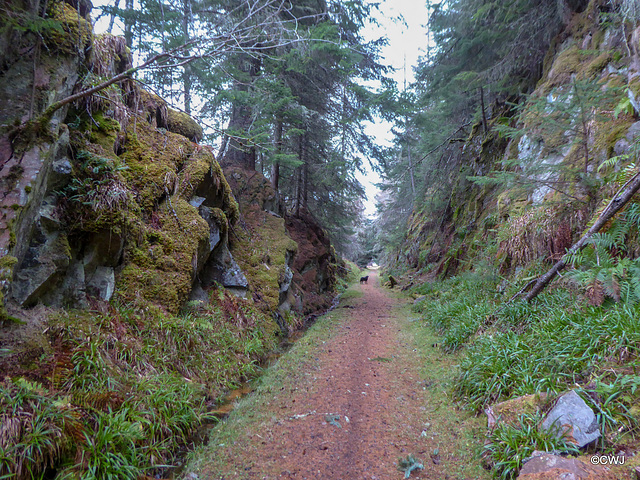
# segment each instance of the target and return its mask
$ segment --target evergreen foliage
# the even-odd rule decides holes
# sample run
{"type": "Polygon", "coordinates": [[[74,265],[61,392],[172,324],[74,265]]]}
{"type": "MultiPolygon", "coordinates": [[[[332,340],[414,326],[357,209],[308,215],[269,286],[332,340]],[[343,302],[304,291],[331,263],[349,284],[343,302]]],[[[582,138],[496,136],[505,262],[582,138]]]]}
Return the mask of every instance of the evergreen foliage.
{"type": "Polygon", "coordinates": [[[309,211],[329,230],[338,249],[345,248],[362,211],[363,190],[354,176],[355,171],[363,168],[363,158],[373,159],[380,152],[364,130],[362,121],[371,119],[377,96],[362,85],[362,80],[381,79],[386,70],[376,59],[380,42],[365,42],[360,33],[376,6],[360,0],[355,2],[320,2],[308,0],[291,3],[268,0],[181,0],[145,1],[137,13],[128,8],[105,7],[104,13],[118,16],[130,29],[134,53],[142,58],[187,43],[184,56],[198,55],[197,43],[191,48],[187,47],[201,32],[222,35],[231,23],[255,28],[259,33],[239,49],[217,57],[196,58],[181,68],[152,70],[142,79],[160,94],[208,124],[209,140],[220,140],[222,144],[219,157],[221,163],[259,170],[269,177],[283,204],[290,213],[299,214],[301,210],[309,211]]]}

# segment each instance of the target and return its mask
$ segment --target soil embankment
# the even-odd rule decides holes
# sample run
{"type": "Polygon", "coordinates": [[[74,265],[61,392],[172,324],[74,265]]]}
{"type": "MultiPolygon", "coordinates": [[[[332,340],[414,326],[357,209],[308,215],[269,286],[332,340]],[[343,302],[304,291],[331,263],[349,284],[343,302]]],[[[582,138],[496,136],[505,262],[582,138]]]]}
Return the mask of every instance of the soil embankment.
{"type": "Polygon", "coordinates": [[[482,439],[474,438],[472,431],[478,421],[455,409],[446,395],[445,383],[452,370],[451,359],[443,356],[432,346],[433,338],[415,334],[421,329],[411,323],[401,301],[382,289],[374,271],[366,284],[360,286],[361,296],[350,300],[324,319],[288,354],[284,356],[251,397],[242,402],[224,425],[219,426],[213,434],[210,445],[199,452],[188,470],[200,479],[298,479],[331,480],[404,478],[398,467],[398,459],[413,455],[424,464],[425,470],[412,472],[411,478],[452,479],[486,478],[473,456],[482,439]]]}

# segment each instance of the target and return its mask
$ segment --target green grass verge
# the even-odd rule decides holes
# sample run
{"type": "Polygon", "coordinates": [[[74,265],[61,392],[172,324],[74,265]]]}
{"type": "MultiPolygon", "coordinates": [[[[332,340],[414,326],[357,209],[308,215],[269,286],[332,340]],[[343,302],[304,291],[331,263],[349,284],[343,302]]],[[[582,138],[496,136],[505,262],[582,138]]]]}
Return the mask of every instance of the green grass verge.
{"type": "MultiPolygon", "coordinates": [[[[451,385],[452,394],[471,410],[478,412],[492,404],[524,395],[542,392],[557,394],[575,388],[596,413],[604,436],[597,448],[601,451],[612,451],[616,444],[636,440],[639,425],[640,347],[640,307],[610,301],[599,307],[588,306],[581,297],[558,284],[531,303],[517,300],[498,310],[513,292],[500,292],[499,278],[484,271],[468,272],[444,281],[419,287],[415,293],[425,295],[414,307],[424,328],[434,328],[442,337],[442,350],[461,355],[459,366],[451,385]]],[[[519,426],[505,427],[493,433],[494,440],[491,454],[499,459],[495,473],[499,478],[510,478],[517,473],[522,454],[537,445],[541,439],[531,434],[530,421],[525,421],[519,426]],[[521,447],[508,455],[496,446],[508,438],[521,447]]]]}
{"type": "Polygon", "coordinates": [[[455,381],[456,367],[460,360],[461,353],[447,354],[437,347],[442,338],[433,328],[426,326],[410,310],[410,306],[405,306],[401,311],[402,316],[411,320],[402,326],[402,340],[412,346],[416,361],[419,365],[421,378],[425,379],[425,386],[429,391],[427,409],[430,426],[429,435],[434,434],[444,446],[460,460],[449,467],[448,473],[452,479],[489,479],[491,474],[482,467],[480,457],[485,436],[485,420],[468,411],[460,410],[452,400],[451,392],[455,381]]]}

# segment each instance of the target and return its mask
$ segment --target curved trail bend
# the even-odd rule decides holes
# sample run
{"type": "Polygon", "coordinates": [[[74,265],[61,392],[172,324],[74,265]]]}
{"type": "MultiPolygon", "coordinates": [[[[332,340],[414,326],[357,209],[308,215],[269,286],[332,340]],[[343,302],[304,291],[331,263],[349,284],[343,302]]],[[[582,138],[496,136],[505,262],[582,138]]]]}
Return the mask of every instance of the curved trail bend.
{"type": "MultiPolygon", "coordinates": [[[[210,444],[189,469],[199,479],[236,479],[383,480],[405,478],[397,468],[398,458],[413,454],[424,463],[425,470],[412,472],[411,478],[440,480],[449,479],[487,478],[480,468],[469,466],[473,457],[474,440],[461,423],[476,422],[463,413],[455,411],[440,377],[451,373],[451,363],[430,345],[417,345],[408,330],[411,326],[402,302],[381,289],[376,272],[370,275],[368,284],[361,285],[362,295],[331,315],[323,331],[310,340],[306,351],[298,353],[298,364],[264,388],[260,387],[253,397],[242,402],[225,425],[218,427],[210,444]],[[421,358],[423,349],[436,359],[421,358]],[[468,474],[469,468],[480,473],[468,474]]],[[[286,369],[289,355],[284,355],[277,369],[286,369]]]]}

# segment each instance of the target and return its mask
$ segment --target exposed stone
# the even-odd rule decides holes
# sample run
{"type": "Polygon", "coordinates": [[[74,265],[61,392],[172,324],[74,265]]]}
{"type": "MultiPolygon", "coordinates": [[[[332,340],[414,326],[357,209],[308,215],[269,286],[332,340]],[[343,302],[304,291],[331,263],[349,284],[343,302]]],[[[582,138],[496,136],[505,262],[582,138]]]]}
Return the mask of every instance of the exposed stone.
{"type": "Polygon", "coordinates": [[[199,208],[205,202],[206,198],[197,196],[194,196],[188,203],[196,208],[199,208]]]}
{"type": "Polygon", "coordinates": [[[205,288],[212,286],[214,282],[231,289],[247,289],[249,285],[246,277],[230,252],[225,242],[222,242],[211,255],[199,276],[201,286],[205,288]]]}
{"type": "Polygon", "coordinates": [[[193,287],[190,293],[189,301],[194,301],[207,303],[209,300],[209,296],[205,290],[204,290],[199,282],[196,282],[193,287]]]}
{"type": "Polygon", "coordinates": [[[576,392],[572,390],[559,398],[552,410],[548,413],[543,422],[542,426],[544,429],[554,431],[558,437],[564,436],[581,448],[600,437],[600,431],[596,416],[593,411],[576,392]]]}
{"type": "Polygon", "coordinates": [[[66,156],[53,161],[51,173],[48,179],[48,190],[55,190],[65,186],[70,181],[73,168],[70,159],[66,156]]]}
{"type": "Polygon", "coordinates": [[[424,295],[422,295],[418,297],[413,301],[414,305],[416,305],[426,300],[426,296],[424,295]]]}
{"type": "Polygon", "coordinates": [[[284,272],[282,281],[280,283],[279,289],[280,293],[282,293],[288,291],[291,285],[293,278],[293,272],[287,263],[284,267],[284,272]]]}
{"type": "Polygon", "coordinates": [[[628,141],[625,139],[620,139],[615,143],[614,148],[614,153],[617,155],[622,155],[628,153],[630,145],[628,141]]]}
{"type": "Polygon", "coordinates": [[[532,458],[525,463],[520,472],[517,480],[614,480],[615,477],[604,467],[591,465],[575,458],[569,458],[551,454],[544,452],[534,452],[532,458]]]}
{"type": "Polygon", "coordinates": [[[625,137],[627,141],[631,144],[632,144],[637,140],[639,135],[640,135],[640,122],[636,122],[632,124],[627,132],[626,137],[625,137]]]}
{"type": "Polygon", "coordinates": [[[212,209],[205,206],[201,206],[199,210],[200,214],[204,220],[208,223],[209,227],[209,231],[208,254],[210,254],[217,247],[220,242],[221,238],[221,229],[217,219],[212,213],[212,209]]]}
{"type": "Polygon", "coordinates": [[[71,259],[69,245],[66,235],[60,232],[48,233],[41,228],[37,228],[22,261],[16,268],[13,281],[10,288],[10,298],[22,306],[30,306],[36,303],[39,298],[61,282],[68,267],[71,259]]]}
{"type": "Polygon", "coordinates": [[[72,259],[67,269],[60,285],[53,288],[39,298],[38,301],[46,304],[52,306],[71,308],[87,308],[85,281],[85,273],[82,261],[72,259]]]}
{"type": "Polygon", "coordinates": [[[115,290],[115,272],[113,267],[99,266],[95,270],[92,276],[86,280],[87,293],[97,297],[105,301],[109,301],[111,298],[115,290]]]}
{"type": "Polygon", "coordinates": [[[624,41],[624,37],[622,32],[617,28],[608,28],[605,32],[603,40],[599,46],[599,50],[607,52],[612,51],[622,45],[624,41]]]}

